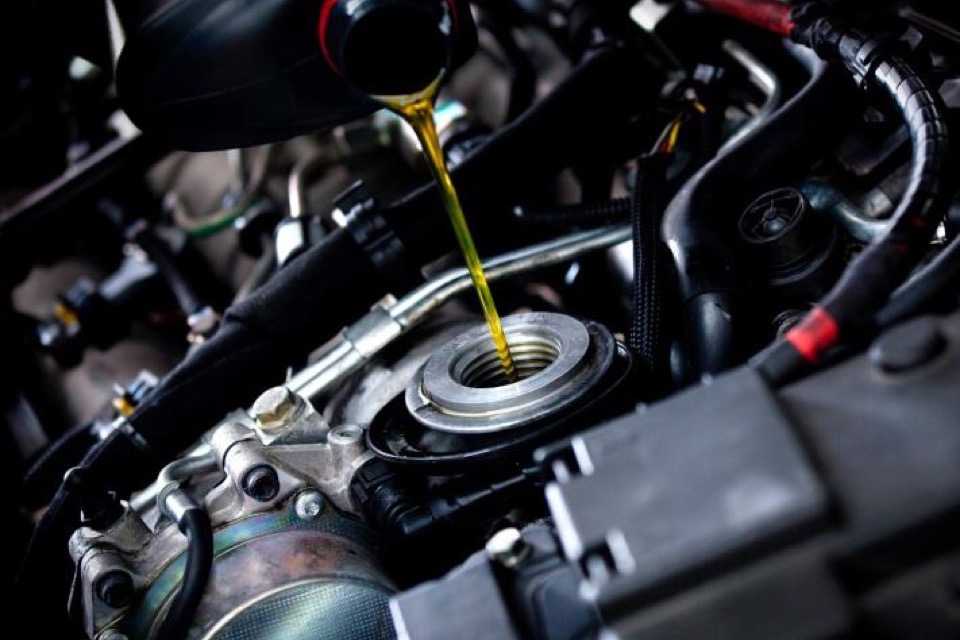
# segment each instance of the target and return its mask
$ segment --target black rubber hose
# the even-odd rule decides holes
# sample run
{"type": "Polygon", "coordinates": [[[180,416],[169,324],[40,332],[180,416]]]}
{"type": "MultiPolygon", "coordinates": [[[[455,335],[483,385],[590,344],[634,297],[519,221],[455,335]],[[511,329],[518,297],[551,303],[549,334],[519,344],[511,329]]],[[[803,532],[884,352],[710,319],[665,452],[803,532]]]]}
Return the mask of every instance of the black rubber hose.
{"type": "Polygon", "coordinates": [[[960,238],[955,239],[909,281],[896,292],[886,306],[877,314],[875,322],[877,327],[881,329],[886,328],[910,318],[929,309],[940,297],[951,294],[955,295],[960,288],[960,238]]]}
{"type": "Polygon", "coordinates": [[[567,227],[576,226],[585,227],[604,226],[624,221],[630,216],[631,208],[631,198],[616,198],[604,202],[592,203],[581,203],[569,205],[562,205],[541,209],[530,209],[518,206],[513,209],[514,217],[518,223],[535,227],[567,227]]]}
{"type": "Polygon", "coordinates": [[[639,158],[632,199],[633,257],[634,268],[632,322],[629,334],[629,344],[647,384],[652,387],[661,381],[660,374],[666,371],[667,350],[663,338],[664,321],[663,314],[664,293],[663,254],[662,241],[660,233],[670,155],[662,153],[656,153],[639,158]]]}
{"type": "Polygon", "coordinates": [[[180,640],[185,638],[207,586],[212,569],[214,557],[214,544],[212,528],[209,516],[204,509],[198,506],[185,511],[177,523],[178,528],[187,537],[186,564],[180,587],[155,635],[156,640],[180,640]]]}
{"type": "MultiPolygon", "coordinates": [[[[159,387],[141,403],[129,421],[147,444],[157,464],[176,455],[233,407],[249,400],[266,386],[284,380],[286,368],[314,347],[318,337],[328,336],[367,310],[383,290],[383,281],[369,259],[346,230],[341,230],[327,238],[320,251],[312,250],[292,262],[242,302],[229,308],[217,333],[165,378],[159,387]]],[[[131,480],[143,480],[142,473],[122,467],[114,472],[121,485],[132,490],[131,480]],[[124,471],[134,472],[134,478],[120,478],[124,471]]],[[[144,471],[155,474],[156,467],[144,471]]]]}
{"type": "MultiPolygon", "coordinates": [[[[76,529],[80,518],[82,486],[76,482],[77,474],[70,474],[61,484],[33,532],[18,571],[14,593],[14,608],[31,607],[37,602],[37,598],[50,597],[62,598],[67,594],[71,579],[70,562],[66,543],[71,533],[76,529]]],[[[68,619],[57,615],[38,616],[33,620],[34,632],[41,637],[71,637],[75,634],[68,619]]],[[[98,458],[107,441],[95,445],[80,461],[78,467],[88,467],[98,458]]],[[[107,439],[121,439],[121,443],[111,449],[121,458],[133,454],[128,448],[124,454],[126,439],[115,433],[107,439]]]]}
{"type": "Polygon", "coordinates": [[[662,232],[673,259],[681,304],[681,328],[687,378],[695,380],[704,374],[717,373],[740,363],[743,358],[743,301],[731,235],[736,217],[752,196],[786,181],[805,170],[830,142],[838,138],[858,103],[842,70],[826,65],[811,54],[798,49],[794,56],[812,73],[808,84],[751,134],[732,147],[722,151],[688,180],[666,208],[662,232]]]}
{"type": "Polygon", "coordinates": [[[130,239],[143,250],[154,264],[173,295],[179,307],[185,315],[189,316],[202,308],[206,305],[200,293],[180,267],[176,257],[164,240],[159,237],[150,229],[145,226],[132,233],[130,239]]]}
{"type": "Polygon", "coordinates": [[[821,304],[794,329],[756,360],[757,367],[772,385],[782,384],[816,363],[844,337],[860,335],[927,253],[936,228],[946,215],[951,194],[944,184],[951,156],[949,126],[941,99],[906,61],[890,50],[885,42],[837,24],[827,17],[818,17],[811,12],[797,11],[794,38],[812,48],[825,60],[839,59],[855,77],[867,86],[885,93],[900,112],[910,135],[913,147],[912,170],[906,190],[892,216],[892,227],[885,237],[862,252],[821,304]]]}
{"type": "MultiPolygon", "coordinates": [[[[913,147],[912,170],[908,185],[897,209],[892,215],[893,226],[885,237],[862,253],[822,304],[842,329],[853,328],[869,318],[886,303],[890,295],[909,275],[918,262],[925,256],[937,227],[945,216],[949,205],[950,191],[943,186],[951,154],[949,132],[945,111],[938,94],[927,86],[907,62],[897,56],[891,56],[874,63],[871,83],[885,92],[897,106],[909,131],[913,147]]],[[[861,51],[875,45],[869,38],[858,36],[859,42],[849,45],[852,51],[843,53],[847,65],[860,65],[861,51]]]]}
{"type": "Polygon", "coordinates": [[[23,476],[21,499],[24,505],[31,508],[38,508],[48,503],[68,470],[77,465],[96,442],[89,423],[85,423],[73,427],[51,442],[30,464],[23,476]]]}

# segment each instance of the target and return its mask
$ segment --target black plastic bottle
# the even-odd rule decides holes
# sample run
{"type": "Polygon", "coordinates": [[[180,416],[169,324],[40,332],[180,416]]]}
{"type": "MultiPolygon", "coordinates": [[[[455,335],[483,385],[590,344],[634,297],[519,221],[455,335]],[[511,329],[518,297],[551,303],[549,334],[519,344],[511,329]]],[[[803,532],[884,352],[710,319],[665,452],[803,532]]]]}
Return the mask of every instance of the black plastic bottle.
{"type": "Polygon", "coordinates": [[[263,144],[329,128],[374,111],[378,106],[368,95],[410,92],[422,88],[444,68],[456,67],[472,54],[476,46],[476,32],[466,0],[118,0],[117,9],[128,38],[117,66],[117,87],[123,108],[141,129],[161,137],[173,147],[188,150],[211,150],[263,144]]]}

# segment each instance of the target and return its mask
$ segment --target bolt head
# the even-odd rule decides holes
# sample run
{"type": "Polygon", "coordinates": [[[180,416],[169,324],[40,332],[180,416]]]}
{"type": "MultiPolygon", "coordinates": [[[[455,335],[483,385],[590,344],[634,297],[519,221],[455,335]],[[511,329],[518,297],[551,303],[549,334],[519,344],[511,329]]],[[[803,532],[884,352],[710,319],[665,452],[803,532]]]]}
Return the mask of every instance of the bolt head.
{"type": "Polygon", "coordinates": [[[499,531],[490,538],[485,547],[488,557],[492,560],[508,568],[513,568],[525,559],[529,552],[529,546],[523,538],[519,530],[511,527],[499,531]]]}
{"type": "Polygon", "coordinates": [[[100,600],[112,608],[123,608],[132,602],[135,592],[133,580],[128,572],[118,569],[107,572],[96,579],[93,589],[100,600]]]}
{"type": "Polygon", "coordinates": [[[242,488],[245,494],[257,501],[262,502],[268,502],[274,499],[278,495],[280,488],[279,478],[275,469],[267,465],[257,465],[246,472],[243,477],[242,484],[242,488]]]}
{"type": "Polygon", "coordinates": [[[281,386],[269,389],[258,397],[253,406],[252,413],[261,429],[271,431],[282,429],[291,423],[296,418],[303,406],[302,398],[285,387],[281,386]]]}
{"type": "Polygon", "coordinates": [[[313,490],[308,490],[301,493],[296,499],[295,508],[298,518],[305,521],[310,521],[319,517],[323,510],[324,506],[324,497],[319,491],[313,490]]]}

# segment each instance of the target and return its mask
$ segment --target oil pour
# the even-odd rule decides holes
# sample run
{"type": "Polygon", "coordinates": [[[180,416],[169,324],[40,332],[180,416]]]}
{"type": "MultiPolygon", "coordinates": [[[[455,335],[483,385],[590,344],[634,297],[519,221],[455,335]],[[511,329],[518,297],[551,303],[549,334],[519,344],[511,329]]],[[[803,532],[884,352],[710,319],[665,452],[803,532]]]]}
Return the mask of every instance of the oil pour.
{"type": "Polygon", "coordinates": [[[441,197],[475,288],[506,380],[511,383],[517,381],[517,373],[506,337],[477,251],[454,186],[446,165],[434,122],[434,104],[442,74],[430,86],[418,93],[401,96],[377,96],[378,100],[405,120],[415,132],[440,192],[441,197]]]}

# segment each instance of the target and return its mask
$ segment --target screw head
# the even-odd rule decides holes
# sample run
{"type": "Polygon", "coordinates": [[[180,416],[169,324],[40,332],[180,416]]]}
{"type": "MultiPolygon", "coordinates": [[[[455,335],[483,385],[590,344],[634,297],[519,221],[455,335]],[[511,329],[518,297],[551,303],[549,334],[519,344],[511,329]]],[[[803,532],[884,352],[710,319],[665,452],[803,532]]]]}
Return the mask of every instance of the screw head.
{"type": "Polygon", "coordinates": [[[262,502],[268,502],[274,499],[278,495],[280,488],[279,478],[275,469],[268,465],[257,465],[248,470],[244,475],[242,481],[242,488],[245,494],[257,501],[262,502]]]}
{"type": "Polygon", "coordinates": [[[518,529],[510,527],[499,531],[490,538],[485,547],[488,557],[492,560],[508,568],[515,567],[526,558],[530,550],[529,546],[518,529]]]}
{"type": "Polygon", "coordinates": [[[133,580],[128,572],[118,569],[113,569],[95,579],[94,590],[100,600],[112,608],[123,608],[132,602],[135,592],[133,580]]]}
{"type": "Polygon", "coordinates": [[[252,413],[261,429],[268,431],[282,429],[295,419],[303,407],[303,399],[285,387],[281,386],[269,389],[259,396],[252,407],[252,413]]]}
{"type": "Polygon", "coordinates": [[[297,498],[295,504],[295,510],[299,519],[306,521],[310,521],[319,517],[323,510],[324,506],[324,497],[319,491],[313,490],[308,490],[301,493],[297,498]]]}

